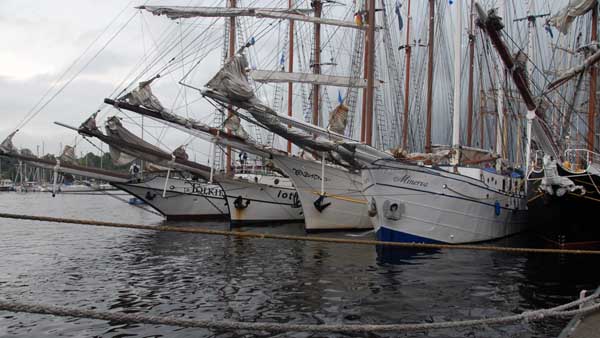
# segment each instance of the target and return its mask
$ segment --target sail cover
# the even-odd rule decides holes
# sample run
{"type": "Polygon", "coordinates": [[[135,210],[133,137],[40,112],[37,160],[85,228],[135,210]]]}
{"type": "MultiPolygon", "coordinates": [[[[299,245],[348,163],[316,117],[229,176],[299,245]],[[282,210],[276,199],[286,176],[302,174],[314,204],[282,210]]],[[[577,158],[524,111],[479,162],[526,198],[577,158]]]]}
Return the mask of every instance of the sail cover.
{"type": "Polygon", "coordinates": [[[367,28],[367,25],[358,25],[354,22],[334,19],[320,18],[306,15],[309,11],[301,9],[284,9],[262,8],[225,8],[213,7],[191,6],[140,6],[139,9],[144,9],[156,15],[166,15],[169,19],[174,19],[198,17],[227,17],[248,16],[262,18],[285,19],[345,27],[359,29],[363,30],[367,28]]]}
{"type": "MultiPolygon", "coordinates": [[[[341,87],[366,88],[367,84],[366,79],[319,74],[303,73],[297,73],[263,70],[250,70],[250,77],[255,81],[263,83],[305,83],[341,87]]],[[[374,83],[375,87],[379,87],[380,81],[375,81],[374,83]]]]}
{"type": "Polygon", "coordinates": [[[567,5],[557,13],[550,18],[547,23],[552,26],[556,27],[561,33],[566,34],[569,29],[571,24],[576,17],[583,15],[593,8],[596,4],[596,0],[569,0],[567,5]]]}

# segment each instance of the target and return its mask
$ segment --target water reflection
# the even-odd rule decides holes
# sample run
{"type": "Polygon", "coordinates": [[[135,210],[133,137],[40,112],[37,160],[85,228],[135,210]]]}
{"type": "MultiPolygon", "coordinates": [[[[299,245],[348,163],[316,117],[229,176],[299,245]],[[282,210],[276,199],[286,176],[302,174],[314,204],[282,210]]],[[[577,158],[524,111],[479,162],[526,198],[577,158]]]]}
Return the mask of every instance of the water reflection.
{"type": "MultiPolygon", "coordinates": [[[[4,257],[0,267],[0,286],[4,297],[59,305],[183,318],[277,322],[284,323],[390,323],[453,320],[508,315],[530,309],[552,306],[572,300],[582,288],[592,288],[600,282],[597,258],[581,256],[525,255],[495,252],[452,250],[413,250],[400,248],[212,236],[195,234],[100,228],[65,225],[3,221],[0,249],[4,257]]],[[[238,333],[185,329],[147,325],[128,325],[96,321],[1,313],[0,326],[8,329],[1,336],[20,336],[181,337],[235,337],[241,335],[249,337],[294,337],[349,336],[345,335],[238,333]]],[[[521,323],[502,327],[452,330],[428,333],[428,337],[538,337],[556,336],[562,326],[561,322],[548,323],[521,323]]],[[[88,216],[91,210],[105,209],[104,219],[133,223],[160,223],[159,219],[148,219],[136,209],[102,200],[62,200],[78,207],[77,211],[69,210],[75,216],[88,216]]],[[[242,230],[303,235],[301,225],[246,228],[242,230]]],[[[524,235],[504,239],[490,245],[519,246],[533,245],[534,239],[524,235]]],[[[55,212],[54,202],[41,199],[37,201],[40,214],[55,212]]],[[[197,226],[226,230],[227,224],[169,223],[176,226],[197,226]]],[[[14,203],[0,195],[0,205],[14,203]]],[[[395,334],[379,334],[372,337],[393,337],[395,334]]],[[[345,233],[326,236],[345,237],[345,233]]],[[[420,333],[411,336],[426,336],[420,333]]]]}
{"type": "Polygon", "coordinates": [[[376,248],[378,262],[384,264],[400,265],[417,264],[422,264],[423,260],[434,259],[436,254],[440,254],[441,250],[435,249],[420,249],[404,248],[382,245],[377,245],[376,248]]]}

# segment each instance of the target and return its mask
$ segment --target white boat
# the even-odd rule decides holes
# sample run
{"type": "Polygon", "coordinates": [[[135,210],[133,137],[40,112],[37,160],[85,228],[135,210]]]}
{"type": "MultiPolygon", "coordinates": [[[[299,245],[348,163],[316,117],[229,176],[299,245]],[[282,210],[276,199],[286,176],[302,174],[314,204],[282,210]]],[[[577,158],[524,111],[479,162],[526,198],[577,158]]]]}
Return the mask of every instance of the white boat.
{"type": "Polygon", "coordinates": [[[88,185],[80,183],[75,183],[67,184],[63,183],[58,187],[58,191],[63,193],[78,192],[88,192],[94,189],[88,185]]]}
{"type": "Polygon", "coordinates": [[[198,181],[188,180],[178,177],[170,177],[166,183],[166,176],[148,175],[146,179],[126,182],[111,182],[114,187],[127,192],[143,201],[163,215],[169,220],[214,220],[227,219],[229,212],[226,199],[223,191],[219,185],[198,181]],[[168,185],[165,192],[165,183],[168,185]]]}
{"type": "Polygon", "coordinates": [[[229,208],[231,225],[236,226],[255,224],[266,224],[268,225],[278,223],[301,222],[304,220],[303,210],[297,193],[290,180],[284,177],[248,174],[240,174],[234,178],[230,178],[225,176],[218,176],[219,183],[225,192],[226,197],[229,208]]]}
{"type": "Polygon", "coordinates": [[[360,174],[338,166],[328,165],[322,166],[322,162],[301,159],[297,157],[274,155],[272,159],[276,166],[287,174],[293,182],[302,205],[305,218],[305,227],[306,231],[324,230],[357,229],[370,229],[374,227],[367,213],[367,201],[362,193],[362,179],[360,174]]]}
{"type": "Polygon", "coordinates": [[[369,168],[363,170],[364,193],[371,203],[369,211],[375,220],[377,237],[381,241],[408,242],[443,243],[455,244],[484,241],[507,236],[524,230],[527,225],[527,201],[523,178],[515,178],[478,168],[454,167],[448,166],[436,167],[412,164],[393,160],[381,160],[369,168]]]}
{"type": "Polygon", "coordinates": [[[14,189],[14,185],[11,179],[3,179],[1,180],[0,181],[0,191],[13,191],[14,189]]]}

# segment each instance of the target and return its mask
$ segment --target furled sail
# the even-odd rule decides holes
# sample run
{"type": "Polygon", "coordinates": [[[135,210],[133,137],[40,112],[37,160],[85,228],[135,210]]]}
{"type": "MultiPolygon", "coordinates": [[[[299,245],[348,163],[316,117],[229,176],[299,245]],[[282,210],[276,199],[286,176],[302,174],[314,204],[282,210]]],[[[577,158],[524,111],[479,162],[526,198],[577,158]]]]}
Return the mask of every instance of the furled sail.
{"type": "Polygon", "coordinates": [[[189,156],[186,151],[184,145],[180,146],[173,151],[173,154],[176,158],[185,160],[189,160],[189,156]]]}
{"type": "Polygon", "coordinates": [[[599,61],[600,61],[600,49],[584,60],[582,64],[571,68],[560,74],[561,75],[547,86],[547,91],[552,90],[560,86],[588,69],[599,61]]]}
{"type": "Polygon", "coordinates": [[[576,17],[583,15],[593,8],[596,4],[597,0],[569,0],[567,5],[557,13],[548,19],[548,24],[557,28],[561,33],[566,34],[569,29],[571,24],[576,17]]]}
{"type": "Polygon", "coordinates": [[[382,157],[391,157],[391,155],[375,151],[358,143],[346,139],[342,136],[314,126],[301,129],[282,123],[281,116],[257,99],[247,78],[248,63],[244,55],[237,55],[226,63],[223,67],[206,85],[208,89],[203,91],[203,95],[211,98],[223,104],[231,104],[248,111],[257,122],[277,134],[293,142],[301,147],[317,153],[326,152],[337,162],[358,166],[357,155],[361,155],[361,161],[370,162],[382,157]],[[317,133],[310,133],[305,130],[313,130],[317,133]],[[332,139],[325,136],[332,135],[332,139]]]}
{"type": "Polygon", "coordinates": [[[58,159],[63,163],[65,162],[72,163],[76,163],[75,147],[69,145],[65,145],[63,150],[61,154],[58,159]]]}
{"type": "Polygon", "coordinates": [[[249,135],[248,134],[244,129],[241,124],[240,118],[236,115],[231,115],[226,119],[224,123],[224,127],[228,129],[235,135],[245,140],[249,139],[249,135]]]}
{"type": "MultiPolygon", "coordinates": [[[[162,152],[161,149],[143,140],[125,128],[124,128],[118,117],[111,117],[106,122],[105,131],[106,129],[106,135],[116,140],[121,141],[126,144],[135,144],[148,149],[158,152],[162,152]]],[[[109,146],[111,157],[115,163],[115,164],[122,165],[128,164],[132,162],[137,158],[143,158],[156,163],[160,163],[161,159],[149,157],[142,154],[135,155],[135,152],[130,149],[125,152],[123,148],[113,144],[109,146]]]]}
{"type": "Polygon", "coordinates": [[[225,8],[213,7],[191,6],[140,6],[139,9],[144,9],[156,15],[166,15],[169,19],[174,19],[198,17],[229,17],[246,16],[262,18],[285,19],[330,25],[359,29],[366,29],[368,25],[359,25],[354,22],[334,19],[320,18],[306,15],[309,11],[301,9],[284,9],[262,8],[225,8]]]}
{"type": "Polygon", "coordinates": [[[206,166],[185,159],[186,156],[181,156],[181,151],[177,154],[170,154],[157,147],[152,145],[131,133],[123,127],[118,118],[114,117],[107,120],[107,135],[105,135],[97,129],[88,128],[88,126],[96,125],[89,122],[90,119],[96,117],[93,114],[78,130],[80,134],[87,136],[95,137],[106,143],[120,153],[120,157],[124,153],[131,157],[143,159],[165,167],[172,168],[173,167],[190,172],[207,178],[210,172],[210,168],[206,166]]]}
{"type": "Polygon", "coordinates": [[[4,153],[14,153],[16,152],[16,148],[15,148],[13,143],[12,140],[14,136],[18,131],[19,130],[15,130],[13,133],[9,134],[5,140],[1,143],[0,144],[0,151],[4,153]]]}
{"type": "MultiPolygon", "coordinates": [[[[295,73],[264,70],[250,70],[250,77],[255,81],[263,83],[306,83],[320,85],[357,88],[366,88],[367,84],[366,79],[319,74],[305,73],[295,73]]],[[[379,86],[381,82],[379,80],[374,82],[375,87],[379,86]]]]}
{"type": "Polygon", "coordinates": [[[119,100],[122,101],[128,102],[129,104],[143,106],[160,112],[164,110],[164,108],[156,96],[154,96],[151,90],[150,86],[152,82],[160,77],[158,74],[157,76],[147,81],[143,81],[139,83],[138,88],[135,89],[121,97],[119,100]]]}
{"type": "Polygon", "coordinates": [[[163,112],[159,112],[142,107],[132,105],[126,102],[115,101],[107,98],[103,101],[108,104],[146,116],[154,120],[165,124],[177,129],[191,134],[206,141],[217,143],[224,146],[228,146],[264,157],[268,157],[272,150],[260,145],[253,143],[250,139],[245,139],[233,134],[229,134],[222,130],[206,125],[199,121],[190,118],[186,118],[175,114],[163,112]]]}

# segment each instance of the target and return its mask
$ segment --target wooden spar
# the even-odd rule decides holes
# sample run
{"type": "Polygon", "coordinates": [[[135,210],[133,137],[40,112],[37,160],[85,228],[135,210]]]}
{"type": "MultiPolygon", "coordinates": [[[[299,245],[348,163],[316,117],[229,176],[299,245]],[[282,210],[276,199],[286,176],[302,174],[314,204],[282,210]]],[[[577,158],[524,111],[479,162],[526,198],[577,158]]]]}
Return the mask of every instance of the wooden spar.
{"type": "Polygon", "coordinates": [[[435,17],[435,0],[429,0],[429,19],[428,64],[427,84],[426,123],[425,150],[426,153],[431,153],[431,147],[432,142],[431,137],[432,128],[433,88],[433,79],[434,57],[435,17]]]}
{"type": "MultiPolygon", "coordinates": [[[[361,135],[360,140],[363,144],[365,141],[365,136],[366,126],[365,122],[366,118],[366,109],[367,105],[366,104],[367,88],[365,87],[362,92],[362,101],[361,105],[362,109],[361,118],[361,135]]],[[[368,75],[368,66],[367,68],[368,60],[368,53],[366,52],[369,48],[369,43],[365,34],[364,43],[364,56],[363,73],[363,77],[366,79],[368,75]]]]}
{"type": "Polygon", "coordinates": [[[403,148],[408,150],[408,137],[409,113],[410,103],[409,105],[410,97],[410,87],[411,65],[411,56],[412,48],[410,44],[410,35],[411,13],[411,0],[408,0],[407,14],[406,35],[405,58],[405,65],[406,73],[405,82],[404,105],[403,131],[403,148]]]}
{"type": "Polygon", "coordinates": [[[478,23],[488,35],[500,58],[511,75],[516,86],[526,105],[528,110],[533,111],[540,117],[543,119],[540,112],[536,109],[537,107],[528,85],[526,77],[522,69],[517,69],[511,54],[507,46],[505,45],[499,32],[491,21],[495,22],[498,18],[491,20],[480,5],[476,1],[476,10],[479,18],[478,23]]]}
{"type": "Polygon", "coordinates": [[[373,121],[374,99],[374,76],[375,54],[375,45],[376,47],[375,38],[375,0],[369,0],[368,13],[368,20],[367,39],[369,42],[369,47],[366,51],[368,55],[368,60],[367,67],[368,71],[367,76],[367,85],[366,108],[365,131],[365,142],[368,146],[372,144],[372,131],[373,121]]]}
{"type": "MultiPolygon", "coordinates": [[[[504,90],[506,82],[506,72],[502,69],[499,73],[496,82],[497,87],[496,96],[497,117],[496,124],[496,144],[495,151],[499,156],[504,157],[504,153],[506,144],[503,137],[503,132],[507,127],[504,120],[505,116],[504,105],[505,99],[504,90]]],[[[504,0],[501,0],[498,6],[498,15],[503,18],[505,15],[505,4],[504,0]]],[[[499,171],[501,163],[499,159],[496,166],[499,171]]]]}
{"type": "Polygon", "coordinates": [[[470,18],[469,25],[469,66],[468,73],[469,71],[468,86],[467,111],[467,146],[472,146],[473,123],[473,119],[474,79],[474,51],[475,47],[474,22],[474,0],[471,0],[470,18]]]}
{"type": "MultiPolygon", "coordinates": [[[[589,95],[588,118],[588,133],[587,137],[588,149],[593,152],[595,144],[595,124],[597,88],[597,74],[596,67],[592,66],[589,71],[590,75],[590,91],[589,95]]],[[[591,39],[592,43],[597,43],[598,35],[598,6],[597,1],[592,10],[592,22],[591,39]]]]}
{"type": "Polygon", "coordinates": [[[484,76],[480,75],[480,127],[480,143],[479,148],[480,148],[484,149],[485,135],[484,129],[485,117],[485,98],[484,91],[482,87],[483,80],[482,82],[483,77],[484,76]]]}
{"type": "MultiPolygon", "coordinates": [[[[288,70],[291,74],[293,72],[294,60],[294,20],[289,20],[289,41],[288,70]]],[[[288,116],[292,117],[293,91],[293,83],[289,81],[288,85],[287,102],[288,112],[288,116]]],[[[292,143],[288,139],[287,146],[287,151],[291,156],[292,150],[292,143]]],[[[291,9],[293,6],[293,0],[288,0],[288,7],[291,9]]],[[[291,127],[289,124],[287,128],[291,127]]]]}
{"type": "MultiPolygon", "coordinates": [[[[229,24],[229,30],[228,34],[229,38],[228,44],[229,42],[228,51],[229,59],[233,58],[235,51],[236,20],[236,17],[231,17],[229,24]]],[[[232,172],[232,157],[231,155],[232,151],[230,146],[226,146],[226,174],[231,176],[232,172]]],[[[232,8],[236,7],[236,0],[228,0],[228,7],[232,8]]],[[[228,119],[234,114],[231,104],[228,107],[228,119]]],[[[233,133],[228,128],[227,132],[230,136],[233,133]]]]}
{"type": "MultiPolygon", "coordinates": [[[[460,114],[462,97],[461,96],[461,70],[462,52],[461,48],[462,28],[462,6],[463,0],[458,0],[454,5],[456,24],[454,35],[454,79],[453,102],[452,125],[452,147],[460,148],[460,114]]],[[[451,159],[452,164],[457,165],[459,161],[459,156],[458,152],[455,152],[451,159]]]]}
{"type": "MultiPolygon", "coordinates": [[[[314,55],[313,66],[312,64],[314,74],[320,74],[321,72],[320,66],[321,60],[320,61],[321,41],[321,28],[319,23],[315,23],[314,28],[314,55]]],[[[314,84],[312,92],[312,123],[315,125],[320,126],[320,97],[319,93],[320,91],[320,87],[318,84],[314,84]]],[[[322,4],[321,0],[315,0],[310,4],[313,6],[314,12],[315,17],[320,18],[322,11],[322,4]]]]}

